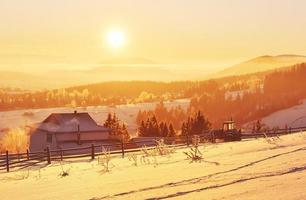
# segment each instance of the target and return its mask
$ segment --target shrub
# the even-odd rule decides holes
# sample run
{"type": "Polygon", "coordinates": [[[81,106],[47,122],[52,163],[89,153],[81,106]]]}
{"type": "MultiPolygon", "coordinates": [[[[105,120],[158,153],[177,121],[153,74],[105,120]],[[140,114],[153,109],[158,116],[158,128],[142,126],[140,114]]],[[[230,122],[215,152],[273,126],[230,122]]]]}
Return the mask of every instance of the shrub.
{"type": "MultiPolygon", "coordinates": [[[[102,166],[103,167],[102,172],[110,172],[111,162],[110,164],[111,159],[111,155],[109,150],[108,150],[103,147],[102,150],[102,155],[98,156],[98,164],[102,166]]],[[[112,167],[114,166],[113,164],[112,167]]]]}
{"type": "Polygon", "coordinates": [[[174,153],[175,150],[164,143],[164,139],[160,139],[162,140],[156,141],[156,145],[155,150],[157,155],[162,155],[160,156],[167,155],[174,153]]]}
{"type": "Polygon", "coordinates": [[[192,146],[191,146],[189,151],[187,152],[183,152],[187,157],[187,158],[191,160],[191,162],[200,162],[204,159],[203,158],[201,151],[199,149],[200,137],[196,135],[194,135],[192,139],[192,146]]]}
{"type": "Polygon", "coordinates": [[[15,153],[19,153],[26,150],[28,147],[28,137],[24,129],[18,128],[14,129],[10,129],[3,137],[1,141],[1,145],[2,151],[8,150],[10,152],[15,153]]]}
{"type": "Polygon", "coordinates": [[[281,140],[279,136],[272,137],[268,137],[266,133],[264,132],[263,132],[265,139],[265,140],[267,143],[276,147],[279,147],[280,146],[279,143],[281,140]]]}
{"type": "Polygon", "coordinates": [[[144,164],[153,164],[155,168],[158,164],[156,156],[156,152],[154,148],[152,150],[152,148],[150,149],[145,146],[141,148],[142,156],[141,154],[140,161],[144,164]]]}

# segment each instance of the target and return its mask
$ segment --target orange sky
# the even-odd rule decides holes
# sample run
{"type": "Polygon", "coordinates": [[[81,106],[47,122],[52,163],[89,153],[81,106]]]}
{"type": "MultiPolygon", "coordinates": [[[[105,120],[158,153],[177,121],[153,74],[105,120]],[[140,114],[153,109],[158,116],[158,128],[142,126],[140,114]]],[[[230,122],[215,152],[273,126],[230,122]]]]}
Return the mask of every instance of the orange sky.
{"type": "Polygon", "coordinates": [[[184,66],[202,66],[208,71],[214,71],[241,61],[261,55],[272,54],[306,54],[306,11],[306,1],[301,0],[187,0],[59,0],[0,0],[0,70],[36,71],[59,69],[85,69],[101,64],[106,60],[122,58],[147,58],[159,63],[176,64],[184,66]],[[122,48],[114,50],[105,42],[106,33],[114,27],[118,27],[126,34],[127,44],[122,48]]]}

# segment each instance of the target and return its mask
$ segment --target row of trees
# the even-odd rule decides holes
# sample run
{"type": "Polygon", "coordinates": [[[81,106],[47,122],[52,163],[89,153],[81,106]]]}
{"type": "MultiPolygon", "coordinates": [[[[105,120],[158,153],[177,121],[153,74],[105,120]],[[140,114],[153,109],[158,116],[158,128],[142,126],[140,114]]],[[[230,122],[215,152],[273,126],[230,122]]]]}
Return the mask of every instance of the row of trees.
{"type": "Polygon", "coordinates": [[[179,131],[173,127],[172,123],[163,122],[162,120],[160,123],[154,115],[148,118],[147,119],[146,121],[142,121],[139,127],[138,134],[138,136],[145,137],[173,137],[179,135],[179,134],[184,136],[189,135],[197,135],[201,134],[206,131],[211,129],[211,124],[207,118],[205,118],[203,114],[199,111],[193,115],[189,117],[188,117],[186,121],[182,122],[181,129],[180,131],[179,131]]]}
{"type": "Polygon", "coordinates": [[[162,101],[156,105],[154,110],[139,110],[139,111],[136,117],[136,124],[140,126],[142,121],[145,121],[150,118],[155,117],[157,121],[161,121],[170,124],[172,124],[174,128],[178,130],[181,126],[183,122],[183,121],[187,119],[187,112],[180,106],[168,108],[165,106],[163,101],[162,101]]]}
{"type": "Polygon", "coordinates": [[[199,111],[193,116],[189,117],[188,118],[186,122],[183,122],[181,130],[181,135],[185,135],[183,136],[190,135],[197,135],[202,134],[202,133],[211,129],[211,124],[207,118],[205,118],[203,114],[199,111]]]}
{"type": "Polygon", "coordinates": [[[157,118],[154,116],[153,116],[144,121],[142,121],[138,131],[138,136],[143,137],[173,137],[177,134],[173,127],[174,126],[170,123],[164,122],[158,122],[157,118]]]}

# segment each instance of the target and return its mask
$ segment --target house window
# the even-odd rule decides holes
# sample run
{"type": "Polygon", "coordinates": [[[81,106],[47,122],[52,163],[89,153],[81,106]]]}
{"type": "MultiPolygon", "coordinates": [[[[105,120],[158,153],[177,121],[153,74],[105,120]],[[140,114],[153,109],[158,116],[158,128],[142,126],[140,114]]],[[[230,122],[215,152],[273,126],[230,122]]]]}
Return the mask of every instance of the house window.
{"type": "Polygon", "coordinates": [[[51,133],[47,133],[47,141],[48,143],[52,143],[52,134],[51,133]]]}

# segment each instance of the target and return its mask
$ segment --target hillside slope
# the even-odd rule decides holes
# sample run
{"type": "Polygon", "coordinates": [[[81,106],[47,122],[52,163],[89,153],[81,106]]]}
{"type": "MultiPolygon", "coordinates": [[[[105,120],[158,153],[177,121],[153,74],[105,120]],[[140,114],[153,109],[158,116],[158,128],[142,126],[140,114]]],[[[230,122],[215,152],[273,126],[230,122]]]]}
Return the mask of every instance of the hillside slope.
{"type": "Polygon", "coordinates": [[[304,100],[302,104],[291,107],[286,109],[280,110],[269,115],[263,118],[262,117],[262,122],[268,126],[272,128],[275,127],[285,128],[285,124],[286,126],[295,128],[296,127],[305,127],[306,125],[306,100],[304,100]]]}
{"type": "Polygon", "coordinates": [[[247,61],[230,67],[211,76],[209,77],[212,78],[223,77],[235,75],[240,75],[253,73],[267,71],[279,68],[306,62],[306,56],[294,55],[280,55],[276,56],[261,56],[247,61]]]}

